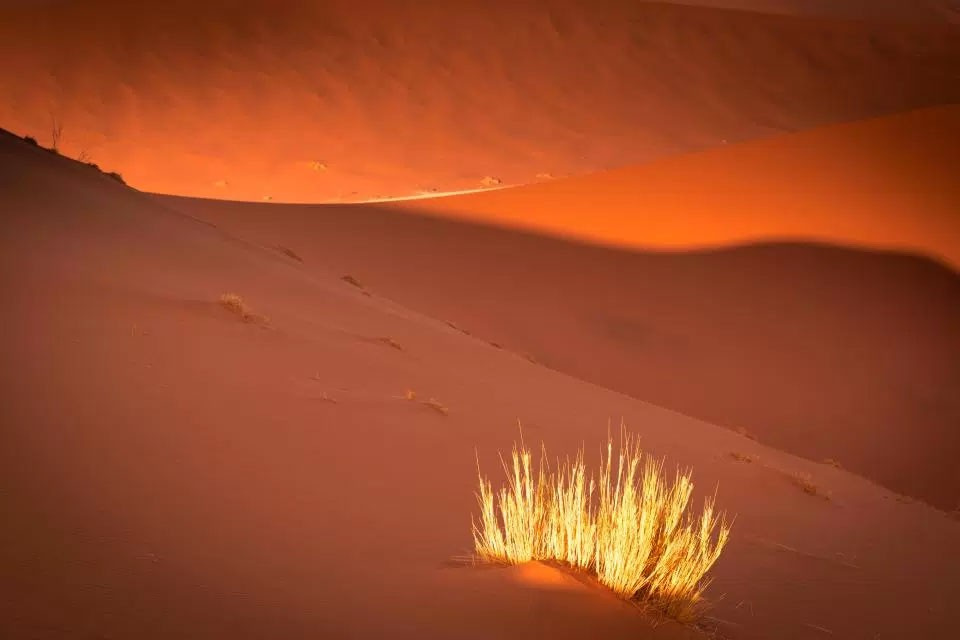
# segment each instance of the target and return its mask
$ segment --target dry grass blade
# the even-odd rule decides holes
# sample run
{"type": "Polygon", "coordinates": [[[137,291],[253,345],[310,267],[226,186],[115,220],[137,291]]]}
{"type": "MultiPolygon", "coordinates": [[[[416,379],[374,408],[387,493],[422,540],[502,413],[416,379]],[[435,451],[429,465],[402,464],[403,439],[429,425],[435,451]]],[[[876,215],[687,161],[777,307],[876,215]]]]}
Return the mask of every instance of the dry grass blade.
{"type": "Polygon", "coordinates": [[[609,439],[596,479],[586,469],[583,450],[551,471],[544,451],[535,472],[531,454],[522,442],[513,447],[509,464],[501,458],[508,482],[497,492],[478,468],[480,519],[472,522],[476,555],[484,561],[513,564],[534,560],[556,560],[595,575],[598,580],[620,596],[657,605],[669,615],[685,622],[697,618],[703,609],[702,594],[708,583],[703,578],[716,561],[728,540],[730,529],[724,515],[715,513],[713,498],[708,498],[699,517],[690,516],[687,509],[693,488],[689,472],[677,471],[672,483],[665,479],[662,463],[643,456],[638,441],[624,432],[616,455],[609,439]]]}
{"type": "Polygon", "coordinates": [[[60,143],[63,133],[63,124],[57,119],[55,115],[51,113],[51,149],[54,151],[59,153],[60,143]]]}

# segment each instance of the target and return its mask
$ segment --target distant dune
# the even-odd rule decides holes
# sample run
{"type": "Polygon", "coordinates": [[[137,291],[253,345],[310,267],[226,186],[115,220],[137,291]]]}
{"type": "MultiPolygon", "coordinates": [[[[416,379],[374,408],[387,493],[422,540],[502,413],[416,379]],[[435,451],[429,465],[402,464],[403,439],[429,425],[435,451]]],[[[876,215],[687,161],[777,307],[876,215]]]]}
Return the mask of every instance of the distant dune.
{"type": "Polygon", "coordinates": [[[49,144],[52,114],[63,125],[62,149],[120,172],[135,186],[148,191],[233,200],[307,202],[353,200],[480,187],[484,184],[519,184],[635,164],[669,155],[826,124],[960,100],[960,33],[913,2],[737,2],[737,6],[780,14],[621,0],[472,0],[445,3],[414,0],[338,0],[287,2],[60,0],[0,8],[0,125],[49,144]]]}
{"type": "Polygon", "coordinates": [[[547,184],[428,200],[351,207],[262,205],[161,198],[179,209],[267,246],[290,246],[309,263],[347,271],[386,296],[533,357],[552,368],[670,409],[751,434],[770,445],[816,460],[833,459],[870,479],[949,510],[960,500],[960,475],[953,469],[960,452],[960,402],[952,391],[960,386],[959,188],[952,176],[959,164],[953,133],[960,130],[960,110],[954,106],[833,127],[547,184]],[[468,225],[455,220],[484,221],[557,232],[576,238],[614,239],[649,251],[594,248],[505,229],[468,225]]]}

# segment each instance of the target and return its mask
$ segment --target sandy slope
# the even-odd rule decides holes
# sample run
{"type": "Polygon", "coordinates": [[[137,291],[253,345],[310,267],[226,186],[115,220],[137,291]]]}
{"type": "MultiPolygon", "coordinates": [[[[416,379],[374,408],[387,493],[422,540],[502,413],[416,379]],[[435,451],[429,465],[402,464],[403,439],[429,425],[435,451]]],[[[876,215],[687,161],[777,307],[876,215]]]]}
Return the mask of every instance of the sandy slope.
{"type": "MultiPolygon", "coordinates": [[[[414,0],[343,0],[283,2],[66,0],[0,10],[0,122],[8,129],[49,142],[51,111],[63,124],[62,149],[72,157],[84,152],[143,190],[227,199],[314,202],[478,187],[486,176],[514,184],[627,165],[680,152],[921,106],[960,101],[960,33],[943,23],[878,21],[905,15],[904,4],[834,2],[823,16],[824,3],[750,1],[752,8],[790,13],[778,15],[626,0],[473,0],[451,3],[414,0]]],[[[910,18],[928,15],[914,1],[910,18]]]]}
{"type": "Polygon", "coordinates": [[[664,0],[676,4],[775,13],[788,15],[829,16],[876,21],[938,22],[960,17],[959,6],[955,0],[914,0],[910,1],[898,0],[664,0]]]}
{"type": "MultiPolygon", "coordinates": [[[[430,638],[685,638],[695,632],[668,624],[657,627],[598,590],[544,568],[476,570],[449,566],[447,559],[468,549],[475,448],[486,468],[514,435],[514,420],[523,420],[528,438],[545,438],[556,454],[604,436],[607,417],[622,417],[642,435],[649,450],[694,468],[702,490],[720,485],[721,503],[738,515],[735,538],[718,567],[711,597],[727,594],[713,613],[731,638],[818,638],[826,629],[843,638],[948,638],[954,629],[950,595],[960,589],[960,562],[955,552],[960,523],[918,503],[909,504],[849,473],[790,457],[727,431],[559,374],[338,279],[358,263],[329,256],[330,271],[312,254],[305,264],[181,215],[89,169],[2,135],[0,139],[0,296],[2,382],[0,491],[0,636],[7,638],[135,637],[140,638],[430,638]],[[237,291],[270,320],[268,328],[241,322],[213,301],[224,291],[237,291]],[[791,472],[810,472],[830,501],[804,494],[785,478],[791,472]],[[409,387],[450,407],[447,417],[396,397],[409,387]],[[759,455],[755,463],[735,463],[729,451],[759,455]],[[402,351],[378,341],[382,336],[398,341],[402,351]]],[[[403,246],[402,232],[431,234],[398,222],[392,229],[403,246]]],[[[482,295],[484,282],[462,281],[482,295]]],[[[476,296],[477,305],[505,304],[476,296]]],[[[896,272],[898,261],[876,257],[896,272]]]]}
{"type": "Polygon", "coordinates": [[[828,458],[896,490],[952,510],[960,499],[960,477],[954,467],[960,452],[960,402],[953,391],[960,383],[960,279],[956,271],[923,257],[876,252],[892,244],[958,263],[958,188],[950,175],[960,163],[949,134],[960,127],[960,109],[945,108],[804,133],[613,172],[494,192],[379,206],[282,206],[161,198],[182,210],[268,246],[287,246],[311,263],[349,272],[390,298],[535,357],[546,365],[643,400],[734,429],[745,429],[764,442],[820,462],[828,458]],[[454,222],[456,217],[571,229],[582,235],[609,238],[614,229],[629,243],[679,250],[673,253],[617,251],[454,222]],[[717,251],[680,250],[706,243],[721,245],[717,251]],[[800,240],[839,243],[850,248],[803,244],[800,240]],[[762,241],[768,244],[735,248],[730,243],[762,241]],[[785,237],[793,243],[769,244],[785,237]]]}
{"type": "Polygon", "coordinates": [[[554,182],[442,199],[418,201],[404,207],[438,215],[518,227],[616,246],[646,249],[708,248],[746,242],[780,240],[828,242],[923,254],[960,270],[960,148],[960,104],[956,104],[817,129],[665,159],[658,162],[554,182]]]}

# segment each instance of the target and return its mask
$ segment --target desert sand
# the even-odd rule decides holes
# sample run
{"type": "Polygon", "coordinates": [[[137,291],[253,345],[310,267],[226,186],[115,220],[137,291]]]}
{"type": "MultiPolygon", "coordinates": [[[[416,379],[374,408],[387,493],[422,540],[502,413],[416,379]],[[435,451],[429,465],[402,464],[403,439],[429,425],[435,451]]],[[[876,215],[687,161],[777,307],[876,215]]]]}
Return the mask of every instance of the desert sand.
{"type": "Polygon", "coordinates": [[[0,638],[283,638],[913,639],[953,639],[960,580],[960,434],[960,186],[959,38],[951,1],[767,0],[472,2],[357,1],[120,3],[116,0],[0,0],[0,524],[0,638]],[[584,445],[591,457],[622,420],[651,454],[693,472],[696,503],[709,494],[735,520],[730,543],[710,574],[710,610],[697,626],[661,619],[618,599],[588,577],[543,562],[505,568],[470,564],[478,466],[497,479],[498,458],[519,436],[562,457],[584,445]],[[64,126],[58,154],[51,151],[51,116],[64,126]],[[243,307],[220,304],[225,293],[242,297],[243,307]]]}
{"type": "Polygon", "coordinates": [[[631,165],[672,155],[827,124],[960,101],[960,36],[931,2],[853,0],[712,2],[737,8],[620,0],[464,0],[449,3],[414,0],[339,0],[284,2],[70,0],[0,6],[0,120],[7,129],[50,145],[52,117],[62,125],[61,149],[122,173],[131,185],[145,191],[234,200],[315,203],[469,189],[491,184],[521,184],[631,165]]]}
{"type": "Polygon", "coordinates": [[[952,510],[960,499],[960,477],[952,470],[960,451],[956,428],[960,402],[953,391],[960,382],[960,215],[960,189],[952,176],[960,165],[960,135],[960,108],[949,107],[830,127],[609,172],[493,192],[375,205],[288,206],[161,198],[182,211],[268,247],[288,247],[306,261],[344,270],[389,298],[530,356],[551,368],[712,423],[747,432],[768,444],[819,461],[830,459],[898,491],[952,510]],[[613,241],[619,228],[621,249],[579,244],[578,240],[613,241]],[[553,239],[511,228],[516,226],[567,236],[553,239]]]}
{"type": "MultiPolygon", "coordinates": [[[[817,292],[831,303],[785,328],[800,343],[802,322],[819,321],[831,350],[843,326],[868,337],[836,352],[840,371],[848,357],[870,358],[869,341],[908,321],[931,341],[951,335],[932,326],[950,319],[922,297],[886,325],[860,327],[844,296],[848,275],[951,287],[942,300],[956,304],[956,275],[923,260],[837,249],[774,247],[672,256],[624,255],[459,222],[400,216],[392,208],[320,209],[290,248],[302,261],[263,243],[261,234],[238,234],[182,213],[184,202],[140,194],[89,168],[5,134],[0,140],[3,316],[2,493],[0,636],[12,638],[105,637],[426,637],[695,638],[698,629],[653,621],[598,588],[551,567],[471,568],[453,560],[469,552],[476,456],[488,470],[515,437],[518,419],[527,439],[544,439],[555,453],[605,438],[609,421],[625,420],[651,453],[694,469],[699,495],[717,490],[721,506],[736,517],[734,537],[712,574],[710,626],[731,638],[908,637],[945,638],[952,634],[951,595],[959,589],[958,520],[845,470],[791,455],[731,431],[580,379],[561,362],[534,363],[511,347],[497,348],[478,336],[497,336],[496,327],[473,326],[475,337],[446,323],[463,318],[398,302],[402,283],[409,301],[429,307],[430,300],[498,309],[505,325],[548,346],[584,318],[573,310],[546,307],[551,295],[565,289],[573,303],[589,283],[596,297],[648,301],[619,309],[691,318],[692,278],[707,268],[715,275],[712,305],[726,319],[695,345],[679,320],[672,336],[620,321],[616,343],[646,345],[645,359],[672,350],[677,362],[656,372],[648,359],[633,362],[645,383],[688,375],[682,356],[716,339],[708,358],[732,358],[750,367],[766,345],[772,364],[793,364],[811,378],[823,373],[794,350],[780,354],[777,317],[766,316],[769,343],[737,345],[735,317],[784,287],[778,276],[818,281],[812,291],[781,298],[796,305],[817,292]],[[227,292],[238,293],[263,320],[246,323],[217,303],[227,292]],[[355,238],[339,255],[316,241],[340,225],[355,238]],[[446,414],[403,397],[408,389],[443,403],[446,414]],[[482,270],[472,252],[496,246],[501,253],[482,270]],[[619,263],[658,271],[652,279],[610,269],[619,263]],[[547,262],[557,269],[551,287],[539,290],[547,262]],[[672,277],[672,298],[649,288],[672,277]],[[409,276],[417,262],[434,275],[422,281],[409,276]],[[792,479],[799,474],[816,488],[811,496],[792,479]],[[509,300],[491,297],[496,280],[509,300]],[[341,280],[351,273],[366,290],[341,280]],[[545,313],[531,316],[529,298],[545,313]]],[[[933,425],[913,420],[911,436],[887,443],[897,460],[914,467],[952,446],[933,425]],[[941,438],[920,453],[920,439],[941,438]]],[[[841,438],[886,439],[882,425],[845,424],[841,438]]],[[[277,206],[277,218],[260,218],[279,233],[307,208],[277,206]]],[[[901,334],[887,344],[891,369],[915,344],[901,334]]],[[[755,400],[773,410],[769,380],[787,369],[758,376],[755,400]]],[[[720,398],[732,385],[717,376],[694,398],[720,398]]],[[[586,332],[564,352],[577,359],[598,334],[586,332]]],[[[621,366],[607,346],[591,355],[618,374],[621,366]]],[[[263,205],[234,205],[239,220],[263,205]]],[[[858,304],[870,311],[870,286],[858,304]]],[[[913,375],[937,373],[909,363],[913,375]]]]}

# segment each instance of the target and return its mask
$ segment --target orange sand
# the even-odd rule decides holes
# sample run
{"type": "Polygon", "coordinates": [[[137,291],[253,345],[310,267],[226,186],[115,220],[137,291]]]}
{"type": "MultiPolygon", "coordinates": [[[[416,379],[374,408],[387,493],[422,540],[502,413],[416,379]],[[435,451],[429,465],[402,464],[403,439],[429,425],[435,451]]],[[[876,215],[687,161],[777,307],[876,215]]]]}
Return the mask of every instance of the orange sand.
{"type": "Polygon", "coordinates": [[[625,0],[472,0],[446,3],[417,0],[340,0],[283,2],[67,0],[0,9],[0,124],[49,145],[52,114],[63,124],[62,149],[73,158],[83,153],[142,190],[221,199],[285,202],[346,201],[481,187],[486,183],[522,184],[617,167],[774,134],[960,100],[960,34],[912,1],[908,3],[918,21],[890,21],[905,16],[903,1],[751,2],[757,8],[794,16],[625,0]]]}

